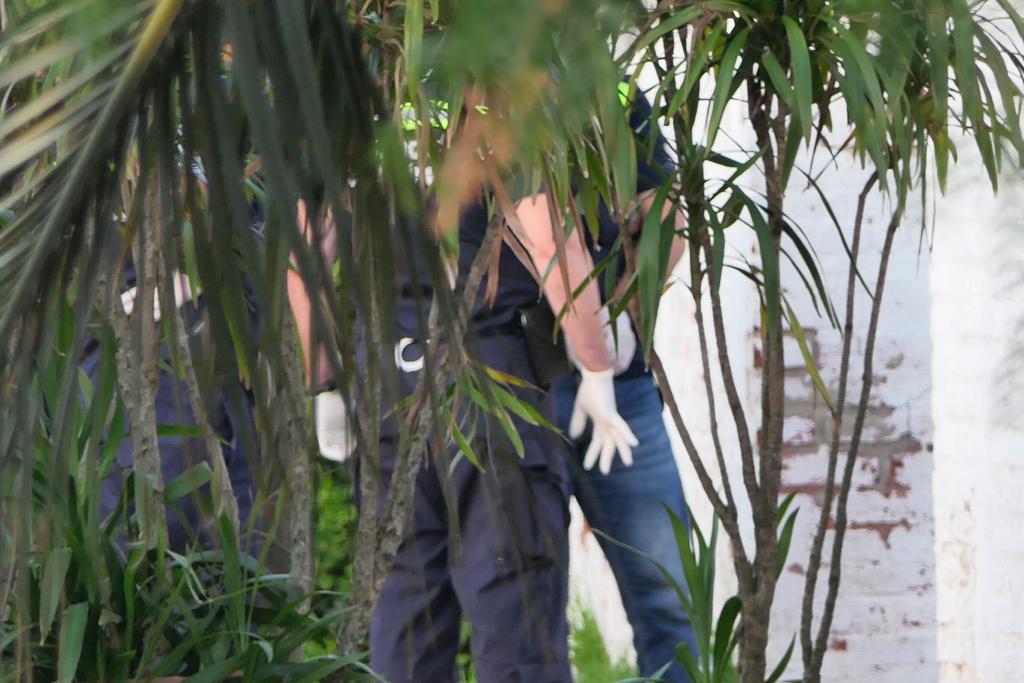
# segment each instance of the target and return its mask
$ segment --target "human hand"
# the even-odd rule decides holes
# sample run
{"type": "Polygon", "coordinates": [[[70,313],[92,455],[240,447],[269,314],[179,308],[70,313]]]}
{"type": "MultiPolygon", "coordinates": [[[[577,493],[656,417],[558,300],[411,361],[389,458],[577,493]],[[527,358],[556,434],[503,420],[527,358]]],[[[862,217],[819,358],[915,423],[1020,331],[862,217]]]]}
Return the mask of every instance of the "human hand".
{"type": "Polygon", "coordinates": [[[346,405],[340,391],[323,391],[314,397],[314,418],[318,444],[321,455],[325,458],[337,462],[345,462],[351,455],[351,442],[346,405]]]}
{"type": "Polygon", "coordinates": [[[592,371],[581,368],[581,379],[569,425],[569,437],[576,438],[582,435],[588,419],[592,422],[591,438],[583,460],[583,467],[588,470],[598,463],[601,473],[608,475],[617,451],[625,465],[632,465],[632,447],[638,446],[638,441],[628,425],[618,412],[614,389],[614,372],[612,368],[600,371],[592,371]]]}

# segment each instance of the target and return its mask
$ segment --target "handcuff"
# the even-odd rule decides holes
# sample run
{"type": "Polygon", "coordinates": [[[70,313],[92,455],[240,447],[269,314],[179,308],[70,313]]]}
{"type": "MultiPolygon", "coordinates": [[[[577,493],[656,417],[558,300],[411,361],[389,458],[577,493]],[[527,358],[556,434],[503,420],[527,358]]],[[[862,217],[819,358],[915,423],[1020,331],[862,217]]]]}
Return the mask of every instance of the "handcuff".
{"type": "Polygon", "coordinates": [[[421,353],[419,357],[413,360],[406,360],[404,351],[414,344],[419,343],[419,340],[408,337],[404,337],[396,343],[394,350],[394,358],[396,366],[404,372],[417,372],[423,369],[425,353],[421,353]]]}
{"type": "MultiPolygon", "coordinates": [[[[412,360],[405,359],[405,351],[410,347],[421,342],[417,339],[409,337],[403,337],[395,344],[394,351],[394,360],[395,364],[400,370],[410,373],[417,372],[423,369],[425,364],[424,354],[421,353],[419,357],[412,360]]],[[[335,391],[339,388],[333,380],[329,380],[316,385],[312,390],[312,395],[315,396],[322,393],[335,391]]]]}

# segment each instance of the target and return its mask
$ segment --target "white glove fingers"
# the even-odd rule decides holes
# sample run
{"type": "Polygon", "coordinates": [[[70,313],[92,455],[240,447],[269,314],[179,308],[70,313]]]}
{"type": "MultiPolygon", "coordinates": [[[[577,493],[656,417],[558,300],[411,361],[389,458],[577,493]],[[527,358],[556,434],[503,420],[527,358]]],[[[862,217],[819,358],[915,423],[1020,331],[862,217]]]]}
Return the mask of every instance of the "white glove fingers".
{"type": "Polygon", "coordinates": [[[600,470],[603,475],[609,474],[613,463],[616,451],[616,447],[615,438],[610,434],[606,434],[602,441],[600,461],[600,470]]]}
{"type": "Polygon", "coordinates": [[[591,470],[597,462],[601,449],[601,437],[595,432],[593,434],[585,454],[583,462],[583,466],[584,470],[591,470]]]}
{"type": "Polygon", "coordinates": [[[632,466],[633,460],[632,449],[620,436],[620,440],[617,445],[620,458],[625,466],[632,466]]]}
{"type": "Polygon", "coordinates": [[[616,415],[613,423],[613,427],[624,439],[629,446],[636,447],[638,444],[638,440],[627,423],[620,415],[616,415]]]}
{"type": "Polygon", "coordinates": [[[587,414],[580,402],[577,396],[573,409],[569,424],[568,431],[569,436],[574,439],[581,436],[586,426],[587,418],[587,414]]]}

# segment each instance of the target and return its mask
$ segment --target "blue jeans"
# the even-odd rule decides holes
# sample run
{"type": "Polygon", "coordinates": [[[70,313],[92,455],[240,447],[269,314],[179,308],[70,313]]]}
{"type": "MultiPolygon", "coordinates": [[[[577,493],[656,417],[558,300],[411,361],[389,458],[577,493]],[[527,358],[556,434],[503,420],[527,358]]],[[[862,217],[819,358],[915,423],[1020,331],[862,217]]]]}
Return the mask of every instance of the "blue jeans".
{"type": "MultiPolygon", "coordinates": [[[[653,557],[667,569],[680,586],[686,586],[671,522],[663,504],[688,523],[684,497],[678,471],[662,416],[661,398],[650,374],[637,377],[616,379],[615,386],[618,409],[638,439],[639,445],[633,450],[634,464],[628,468],[617,457],[607,477],[596,468],[584,472],[581,465],[589,438],[587,433],[572,444],[569,466],[572,476],[573,491],[590,526],[653,557]]],[[[696,654],[696,643],[691,624],[672,586],[648,559],[597,536],[614,574],[633,633],[640,675],[650,676],[671,660],[672,664],[662,678],[673,683],[690,682],[683,667],[675,661],[675,647],[684,642],[696,654]]],[[[579,377],[573,376],[555,385],[558,422],[563,431],[567,428],[579,377]]]]}

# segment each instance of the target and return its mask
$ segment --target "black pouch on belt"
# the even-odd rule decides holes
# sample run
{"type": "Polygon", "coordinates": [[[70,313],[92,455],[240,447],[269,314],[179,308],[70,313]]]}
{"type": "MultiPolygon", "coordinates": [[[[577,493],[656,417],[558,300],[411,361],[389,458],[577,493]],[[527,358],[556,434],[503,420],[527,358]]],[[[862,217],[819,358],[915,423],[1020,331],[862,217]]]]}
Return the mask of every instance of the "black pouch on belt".
{"type": "Polygon", "coordinates": [[[572,373],[574,369],[569,360],[563,334],[559,332],[556,339],[554,332],[556,320],[555,315],[546,301],[542,300],[530,306],[520,309],[520,320],[530,362],[539,386],[546,388],[572,373]]]}

